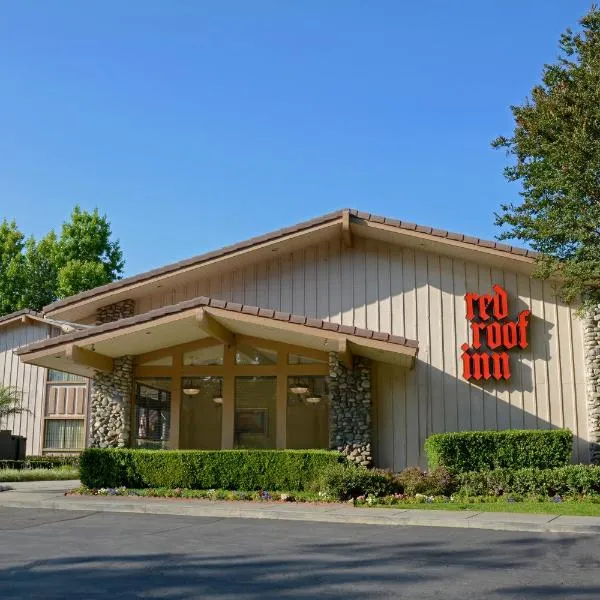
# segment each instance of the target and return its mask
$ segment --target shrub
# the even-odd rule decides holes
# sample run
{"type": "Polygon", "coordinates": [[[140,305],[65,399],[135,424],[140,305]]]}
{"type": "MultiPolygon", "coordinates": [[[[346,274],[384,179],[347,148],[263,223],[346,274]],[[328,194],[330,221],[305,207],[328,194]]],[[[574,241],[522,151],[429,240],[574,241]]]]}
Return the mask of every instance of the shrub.
{"type": "Polygon", "coordinates": [[[397,480],[401,491],[410,496],[417,494],[422,494],[438,496],[439,495],[449,495],[455,490],[455,480],[451,473],[444,467],[438,467],[429,473],[422,471],[416,467],[411,467],[406,469],[397,475],[397,480]]]}
{"type": "Polygon", "coordinates": [[[151,487],[203,489],[297,491],[305,489],[325,467],[346,461],[340,453],[323,450],[219,450],[215,451],[118,449],[86,449],[80,457],[80,478],[83,484],[91,488],[110,487],[147,488],[151,487]]]}
{"type": "Polygon", "coordinates": [[[572,433],[565,429],[555,430],[517,430],[495,431],[474,431],[431,435],[425,442],[425,448],[428,458],[429,469],[433,469],[442,466],[455,473],[489,470],[499,468],[532,468],[543,469],[561,467],[569,464],[572,451],[572,433]]]}
{"type": "Polygon", "coordinates": [[[515,494],[520,495],[537,495],[552,496],[556,494],[562,495],[585,494],[600,494],[600,467],[584,465],[570,465],[552,469],[537,469],[529,468],[513,470],[509,469],[497,469],[486,471],[463,473],[457,476],[458,493],[462,495],[477,496],[515,494]]]}
{"type": "Polygon", "coordinates": [[[312,491],[323,493],[328,497],[343,501],[361,496],[383,496],[400,490],[393,474],[387,471],[373,469],[371,470],[348,463],[339,463],[327,466],[315,479],[311,487],[312,491]]]}

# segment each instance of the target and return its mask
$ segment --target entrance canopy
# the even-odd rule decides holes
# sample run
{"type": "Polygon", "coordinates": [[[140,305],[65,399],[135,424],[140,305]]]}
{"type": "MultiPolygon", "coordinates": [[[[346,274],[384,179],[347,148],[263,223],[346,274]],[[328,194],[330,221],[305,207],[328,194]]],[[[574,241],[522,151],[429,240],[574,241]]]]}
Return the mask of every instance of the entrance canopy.
{"type": "Polygon", "coordinates": [[[112,372],[115,357],[145,354],[157,350],[210,338],[214,339],[228,346],[234,343],[236,335],[258,338],[339,354],[347,365],[351,365],[353,355],[366,357],[378,361],[412,368],[418,351],[418,342],[402,337],[282,312],[204,297],[194,299],[116,321],[55,337],[24,347],[17,352],[22,362],[91,377],[95,371],[112,372]]]}

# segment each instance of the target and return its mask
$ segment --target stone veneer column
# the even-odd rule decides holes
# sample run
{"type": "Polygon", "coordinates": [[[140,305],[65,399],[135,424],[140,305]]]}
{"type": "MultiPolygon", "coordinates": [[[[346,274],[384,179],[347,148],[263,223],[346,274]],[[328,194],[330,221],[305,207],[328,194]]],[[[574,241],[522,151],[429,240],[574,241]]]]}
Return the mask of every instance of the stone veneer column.
{"type": "MultiPolygon", "coordinates": [[[[114,371],[110,373],[97,372],[93,379],[90,398],[90,408],[89,447],[125,447],[129,444],[131,420],[130,402],[133,385],[133,356],[124,356],[114,359],[114,371]]],[[[134,312],[134,300],[128,299],[98,309],[96,323],[101,324],[133,316],[134,312]]]]}
{"type": "Polygon", "coordinates": [[[372,440],[371,412],[372,406],[371,383],[371,360],[364,358],[355,358],[353,371],[349,371],[339,360],[336,353],[329,353],[329,387],[330,403],[329,434],[330,448],[339,450],[352,461],[363,466],[371,466],[372,462],[371,444],[372,440]]]}
{"type": "Polygon", "coordinates": [[[584,322],[584,348],[587,400],[588,428],[590,443],[590,461],[596,464],[600,463],[600,303],[587,312],[584,322]]]}

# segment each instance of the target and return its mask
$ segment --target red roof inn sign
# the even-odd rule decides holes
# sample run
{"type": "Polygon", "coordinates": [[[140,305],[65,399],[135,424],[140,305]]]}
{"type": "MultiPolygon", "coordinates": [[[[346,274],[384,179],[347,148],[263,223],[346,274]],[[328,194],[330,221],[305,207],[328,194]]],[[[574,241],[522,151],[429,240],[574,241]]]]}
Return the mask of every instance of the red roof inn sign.
{"type": "Polygon", "coordinates": [[[508,314],[508,297],[506,291],[498,285],[493,285],[494,294],[479,295],[474,293],[465,294],[466,310],[466,317],[469,322],[472,335],[472,342],[470,347],[468,343],[462,344],[463,377],[468,380],[488,380],[493,377],[497,380],[507,380],[511,377],[509,357],[508,351],[516,347],[523,349],[528,347],[528,320],[531,314],[531,310],[524,310],[519,313],[516,321],[507,320],[508,314]]]}

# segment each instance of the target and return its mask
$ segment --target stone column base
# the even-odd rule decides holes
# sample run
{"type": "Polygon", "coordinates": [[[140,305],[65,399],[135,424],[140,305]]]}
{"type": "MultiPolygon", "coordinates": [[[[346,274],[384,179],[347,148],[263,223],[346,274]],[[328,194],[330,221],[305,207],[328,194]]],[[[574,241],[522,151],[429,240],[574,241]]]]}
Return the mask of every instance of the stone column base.
{"type": "Polygon", "coordinates": [[[348,457],[350,461],[362,466],[368,467],[372,466],[371,435],[371,412],[372,408],[371,389],[371,364],[369,359],[361,358],[356,358],[353,370],[348,370],[345,365],[340,362],[337,354],[332,352],[329,357],[330,428],[329,427],[330,448],[336,449],[348,457]]]}
{"type": "Polygon", "coordinates": [[[367,443],[365,444],[347,444],[342,446],[338,446],[337,450],[343,454],[352,462],[358,465],[366,467],[372,466],[371,443],[367,443]]]}

